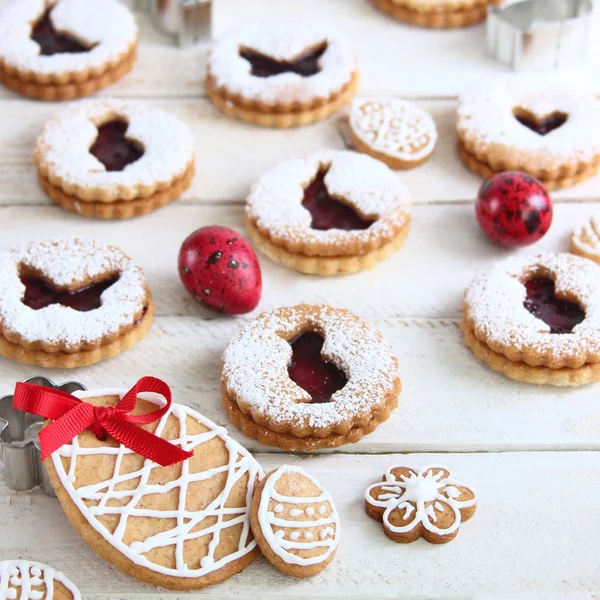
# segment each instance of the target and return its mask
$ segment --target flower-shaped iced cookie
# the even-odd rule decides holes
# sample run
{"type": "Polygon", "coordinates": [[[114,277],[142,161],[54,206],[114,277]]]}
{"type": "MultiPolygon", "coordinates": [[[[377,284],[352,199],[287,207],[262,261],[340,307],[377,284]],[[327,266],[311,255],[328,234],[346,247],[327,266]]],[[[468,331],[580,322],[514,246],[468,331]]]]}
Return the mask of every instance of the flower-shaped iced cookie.
{"type": "Polygon", "coordinates": [[[472,517],[476,509],[476,497],[472,489],[452,478],[449,471],[441,467],[426,467],[416,471],[407,467],[395,466],[389,468],[383,476],[383,480],[368,487],[365,493],[365,506],[367,514],[374,519],[383,522],[385,534],[394,541],[400,543],[410,543],[421,537],[431,543],[439,544],[448,542],[456,537],[461,523],[472,517]]]}

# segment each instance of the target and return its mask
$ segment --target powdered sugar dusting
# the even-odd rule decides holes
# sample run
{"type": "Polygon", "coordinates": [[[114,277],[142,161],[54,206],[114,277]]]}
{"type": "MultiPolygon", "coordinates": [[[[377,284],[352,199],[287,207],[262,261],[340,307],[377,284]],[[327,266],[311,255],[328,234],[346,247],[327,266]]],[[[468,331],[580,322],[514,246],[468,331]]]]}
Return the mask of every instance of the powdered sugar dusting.
{"type": "Polygon", "coordinates": [[[531,161],[579,160],[590,161],[600,152],[600,101],[588,92],[571,87],[543,85],[539,82],[528,84],[523,81],[503,78],[490,85],[477,87],[463,96],[458,109],[457,129],[462,140],[475,144],[483,151],[499,145],[510,149],[512,153],[525,152],[531,161]],[[545,135],[540,135],[518,122],[513,113],[514,108],[520,108],[540,118],[559,112],[569,115],[565,124],[545,135]]]}
{"type": "Polygon", "coordinates": [[[410,213],[410,197],[407,189],[386,165],[366,155],[348,151],[322,151],[304,158],[281,163],[264,174],[253,186],[247,201],[246,213],[261,228],[268,230],[273,239],[282,239],[307,243],[316,242],[331,247],[346,244],[349,239],[367,242],[378,240],[385,235],[392,235],[395,229],[407,221],[410,213]],[[304,190],[315,177],[321,168],[329,168],[324,181],[330,195],[344,199],[364,218],[375,221],[368,229],[345,231],[335,229],[317,230],[311,228],[312,216],[302,205],[304,190]]]}
{"type": "Polygon", "coordinates": [[[270,105],[293,102],[308,102],[317,98],[326,98],[339,91],[350,82],[356,67],[354,56],[345,38],[335,28],[314,22],[274,20],[270,22],[256,22],[224,37],[215,44],[209,59],[208,72],[216,81],[217,86],[223,86],[232,94],[239,94],[246,99],[260,101],[270,105]],[[250,63],[240,55],[240,49],[250,49],[277,60],[291,60],[324,42],[328,45],[319,62],[321,69],[317,74],[306,77],[290,72],[263,78],[252,75],[250,63]]]}
{"type": "Polygon", "coordinates": [[[375,150],[396,158],[409,161],[417,161],[430,155],[434,148],[437,138],[437,131],[432,117],[424,110],[412,103],[399,98],[383,96],[379,97],[355,99],[352,104],[349,121],[350,125],[356,136],[375,150]]]}
{"type": "Polygon", "coordinates": [[[116,61],[127,53],[129,49],[137,40],[138,32],[134,17],[126,7],[116,0],[59,0],[55,2],[44,0],[14,0],[0,15],[0,59],[7,64],[21,71],[28,71],[46,75],[81,72],[90,69],[95,69],[116,61]],[[75,53],[60,53],[48,56],[40,54],[40,46],[30,38],[32,26],[52,4],[55,4],[50,17],[56,30],[68,33],[87,45],[94,46],[89,52],[75,53]]]}
{"type": "Polygon", "coordinates": [[[548,254],[511,258],[497,264],[487,273],[476,278],[466,292],[465,297],[466,316],[473,324],[478,334],[484,336],[488,344],[495,344],[520,350],[534,350],[556,357],[572,357],[586,351],[591,353],[600,352],[600,267],[591,261],[571,254],[548,254]],[[538,276],[554,279],[556,295],[576,299],[585,313],[585,319],[568,334],[551,334],[549,325],[534,316],[523,306],[526,296],[525,281],[538,276]]]}
{"type": "Polygon", "coordinates": [[[193,137],[187,126],[174,116],[161,110],[136,102],[111,99],[103,99],[76,103],[70,106],[51,121],[47,123],[37,141],[36,154],[43,170],[64,183],[91,190],[100,187],[105,191],[118,194],[120,188],[139,186],[151,186],[172,180],[183,175],[194,156],[193,137]],[[139,142],[144,147],[144,154],[140,159],[128,165],[121,171],[107,171],[105,167],[89,150],[98,135],[98,126],[115,119],[124,119],[128,124],[126,138],[139,142]]]}
{"type": "Polygon", "coordinates": [[[384,404],[397,376],[396,365],[390,347],[366,321],[349,313],[324,305],[311,307],[301,306],[276,310],[262,315],[241,330],[231,341],[223,356],[224,363],[223,376],[227,388],[250,410],[278,423],[305,425],[315,429],[334,426],[372,413],[384,404]],[[291,345],[287,342],[303,331],[319,331],[324,338],[322,355],[342,369],[348,378],[348,383],[332,396],[331,402],[323,404],[310,404],[310,395],[289,378],[287,368],[292,355],[291,345]]]}
{"type": "Polygon", "coordinates": [[[141,269],[118,249],[98,241],[73,238],[55,238],[57,239],[29,243],[0,255],[0,326],[4,332],[12,332],[30,343],[41,342],[56,344],[65,349],[102,340],[106,336],[118,333],[121,328],[133,325],[135,319],[143,309],[147,294],[145,280],[141,269]],[[36,311],[22,303],[25,287],[20,280],[20,270],[22,266],[42,276],[58,288],[74,288],[91,280],[98,282],[119,273],[119,280],[104,291],[101,297],[102,305],[97,309],[87,312],[81,312],[55,303],[36,311]]]}

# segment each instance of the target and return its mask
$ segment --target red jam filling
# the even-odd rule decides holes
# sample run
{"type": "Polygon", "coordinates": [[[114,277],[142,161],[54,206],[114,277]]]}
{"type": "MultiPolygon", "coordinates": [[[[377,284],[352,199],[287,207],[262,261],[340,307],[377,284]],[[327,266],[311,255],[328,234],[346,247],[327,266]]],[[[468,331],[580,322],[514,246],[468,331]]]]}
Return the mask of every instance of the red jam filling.
{"type": "Polygon", "coordinates": [[[84,45],[74,37],[56,31],[51,20],[50,16],[53,6],[43,14],[43,16],[33,25],[30,37],[33,40],[40,46],[40,54],[48,56],[63,53],[79,53],[88,52],[93,48],[84,45]]]}
{"type": "Polygon", "coordinates": [[[304,77],[308,77],[317,73],[321,70],[320,66],[318,61],[327,49],[327,44],[323,43],[309,51],[300,55],[291,61],[279,61],[260,53],[250,49],[246,49],[240,50],[240,56],[250,62],[252,75],[258,77],[265,78],[288,72],[296,73],[304,77]]]}
{"type": "Polygon", "coordinates": [[[551,329],[551,333],[562,334],[571,333],[574,327],[582,322],[585,318],[585,313],[577,303],[568,300],[557,298],[555,294],[555,282],[548,278],[539,277],[530,280],[525,283],[527,297],[524,303],[524,307],[537,318],[545,322],[551,329]]]}
{"type": "Polygon", "coordinates": [[[91,311],[100,307],[102,303],[101,298],[102,293],[119,280],[118,276],[106,280],[72,292],[57,290],[46,282],[36,277],[21,276],[21,281],[25,287],[25,294],[22,301],[25,305],[35,310],[41,309],[53,304],[59,304],[81,312],[86,312],[91,311]]]}
{"type": "Polygon", "coordinates": [[[543,120],[537,120],[534,118],[529,117],[523,114],[515,114],[515,118],[523,125],[527,127],[539,135],[544,136],[563,125],[568,119],[568,115],[561,113],[556,113],[543,120]]]}
{"type": "Polygon", "coordinates": [[[311,403],[329,403],[333,394],[343,388],[348,380],[344,373],[335,365],[323,360],[321,353],[324,341],[321,335],[312,331],[301,334],[290,342],[292,349],[292,357],[288,367],[289,378],[311,395],[311,403]]]}
{"type": "Polygon", "coordinates": [[[140,159],[144,153],[143,147],[138,143],[126,138],[126,134],[128,127],[128,123],[122,120],[113,120],[98,127],[98,135],[89,151],[93,155],[105,166],[107,171],[121,171],[128,165],[140,159]]]}
{"type": "Polygon", "coordinates": [[[322,169],[317,174],[313,181],[305,188],[302,206],[310,212],[312,217],[311,228],[317,230],[339,229],[344,230],[365,230],[373,223],[364,219],[350,206],[334,199],[330,196],[324,181],[327,171],[322,169]]]}

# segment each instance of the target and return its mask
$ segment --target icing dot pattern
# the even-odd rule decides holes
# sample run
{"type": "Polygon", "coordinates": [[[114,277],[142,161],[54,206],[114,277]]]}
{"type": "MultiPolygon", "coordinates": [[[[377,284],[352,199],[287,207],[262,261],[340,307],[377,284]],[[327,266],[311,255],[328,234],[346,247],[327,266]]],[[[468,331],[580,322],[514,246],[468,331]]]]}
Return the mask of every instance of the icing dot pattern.
{"type": "Polygon", "coordinates": [[[71,596],[72,600],[81,600],[81,594],[75,585],[61,572],[45,564],[24,560],[5,560],[0,562],[0,598],[8,600],[53,600],[55,596],[56,584],[61,584],[71,596]]]}

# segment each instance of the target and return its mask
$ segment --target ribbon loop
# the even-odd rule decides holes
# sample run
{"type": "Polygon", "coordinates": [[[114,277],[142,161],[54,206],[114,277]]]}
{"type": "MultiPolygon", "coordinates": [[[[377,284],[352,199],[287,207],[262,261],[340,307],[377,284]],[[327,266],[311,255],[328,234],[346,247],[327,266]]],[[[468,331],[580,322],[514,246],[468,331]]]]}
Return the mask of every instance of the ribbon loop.
{"type": "Polygon", "coordinates": [[[193,456],[193,452],[189,452],[140,427],[159,420],[169,411],[172,401],[171,391],[168,385],[161,380],[153,377],[143,377],[128,391],[114,407],[96,406],[82,401],[74,396],[63,391],[27,383],[17,383],[13,399],[13,406],[19,410],[39,415],[52,421],[39,434],[43,460],[64,445],[70,442],[84,430],[90,429],[101,442],[109,436],[133,451],[163,466],[169,466],[183,461],[193,456]],[[139,393],[150,392],[159,394],[165,398],[165,405],[150,413],[134,414],[139,393]]]}

